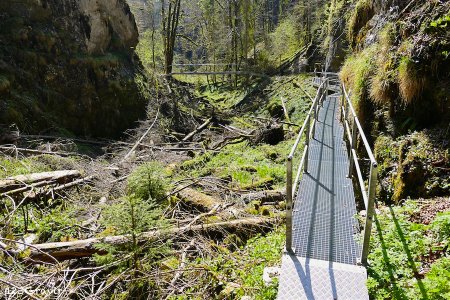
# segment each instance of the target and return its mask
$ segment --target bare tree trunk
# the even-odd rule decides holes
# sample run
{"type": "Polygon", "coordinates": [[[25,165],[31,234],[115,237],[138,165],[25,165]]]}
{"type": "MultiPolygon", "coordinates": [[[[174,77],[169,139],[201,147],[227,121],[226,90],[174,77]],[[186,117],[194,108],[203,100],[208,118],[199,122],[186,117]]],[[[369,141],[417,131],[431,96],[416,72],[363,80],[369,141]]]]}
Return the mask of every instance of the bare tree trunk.
{"type": "MultiPolygon", "coordinates": [[[[166,75],[172,73],[174,52],[176,38],[180,15],[181,7],[181,0],[169,0],[168,12],[166,16],[165,12],[165,8],[162,9],[163,21],[164,48],[165,64],[164,70],[166,75]]],[[[164,7],[164,0],[162,2],[164,7]]]]}
{"type": "MultiPolygon", "coordinates": [[[[105,254],[104,250],[99,249],[98,244],[107,244],[113,246],[122,246],[131,242],[132,238],[130,235],[121,235],[119,236],[113,236],[102,238],[94,238],[83,240],[30,245],[29,249],[30,251],[28,259],[35,263],[40,261],[44,262],[57,260],[60,261],[85,257],[90,257],[95,254],[105,254]]],[[[136,244],[141,245],[151,241],[164,240],[182,235],[206,234],[221,233],[228,231],[252,231],[272,226],[281,222],[281,219],[274,218],[254,217],[246,218],[221,222],[180,227],[163,230],[156,230],[142,233],[136,236],[136,244]]],[[[13,254],[18,254],[13,251],[9,251],[13,254]]]]}

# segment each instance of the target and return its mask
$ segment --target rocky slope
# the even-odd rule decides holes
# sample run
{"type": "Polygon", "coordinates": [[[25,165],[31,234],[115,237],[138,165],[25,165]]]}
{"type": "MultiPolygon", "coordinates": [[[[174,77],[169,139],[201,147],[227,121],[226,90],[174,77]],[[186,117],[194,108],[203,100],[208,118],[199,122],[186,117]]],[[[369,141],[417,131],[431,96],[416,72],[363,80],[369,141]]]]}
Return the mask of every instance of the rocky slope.
{"type": "Polygon", "coordinates": [[[386,201],[400,201],[408,197],[430,197],[450,194],[450,126],[449,74],[450,54],[450,14],[450,1],[357,0],[350,7],[347,25],[347,36],[351,49],[351,54],[346,61],[341,72],[341,77],[352,94],[352,100],[359,116],[375,147],[376,156],[381,166],[380,174],[381,186],[380,197],[386,201]]]}
{"type": "Polygon", "coordinates": [[[139,61],[135,58],[134,49],[138,42],[138,33],[133,16],[125,0],[11,0],[0,2],[0,123],[9,124],[14,122],[23,130],[31,132],[49,129],[55,130],[66,129],[76,134],[98,136],[115,136],[130,126],[140,117],[145,115],[145,101],[139,86],[144,85],[143,75],[139,71],[139,61]]]}

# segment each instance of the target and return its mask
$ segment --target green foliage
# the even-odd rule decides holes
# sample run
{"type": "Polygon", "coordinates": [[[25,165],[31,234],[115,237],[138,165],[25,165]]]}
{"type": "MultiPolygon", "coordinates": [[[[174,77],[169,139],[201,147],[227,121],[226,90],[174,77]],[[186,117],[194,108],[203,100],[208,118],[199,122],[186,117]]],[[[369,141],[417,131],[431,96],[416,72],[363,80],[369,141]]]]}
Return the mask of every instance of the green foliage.
{"type": "MultiPolygon", "coordinates": [[[[205,86],[196,89],[196,94],[200,97],[208,99],[209,103],[219,110],[225,110],[230,108],[234,105],[238,103],[245,97],[246,93],[246,89],[244,88],[240,88],[236,89],[227,85],[219,84],[215,85],[211,84],[208,88],[205,86]]],[[[181,80],[186,81],[185,78],[181,80]]],[[[246,88],[252,88],[251,86],[246,88]]]]}
{"type": "Polygon", "coordinates": [[[295,15],[290,15],[281,21],[273,33],[270,34],[270,56],[271,61],[275,62],[275,65],[279,65],[281,61],[282,61],[291,57],[303,46],[304,42],[302,38],[302,32],[297,19],[295,15]]]}
{"type": "Polygon", "coordinates": [[[371,78],[370,93],[371,100],[380,105],[392,104],[396,96],[395,90],[398,73],[395,67],[395,60],[396,62],[395,52],[393,53],[391,48],[395,39],[396,33],[395,25],[392,23],[387,23],[379,33],[379,43],[376,45],[379,50],[376,60],[375,75],[371,78]]]}
{"type": "Polygon", "coordinates": [[[377,49],[377,45],[373,45],[356,54],[350,56],[345,62],[339,75],[346,85],[347,90],[351,91],[351,99],[355,109],[362,122],[364,122],[364,115],[365,105],[368,99],[368,93],[370,85],[370,81],[369,79],[373,74],[377,49]]]}
{"type": "Polygon", "coordinates": [[[352,46],[355,46],[358,42],[357,36],[360,34],[360,30],[363,28],[373,15],[374,12],[372,6],[372,0],[358,0],[348,22],[348,39],[351,43],[352,46]]]}
{"type": "Polygon", "coordinates": [[[267,267],[281,264],[281,256],[285,242],[284,227],[280,227],[265,237],[256,237],[250,240],[247,245],[243,250],[245,251],[247,264],[241,270],[239,275],[244,284],[243,288],[237,293],[241,296],[246,295],[253,295],[255,300],[263,300],[276,299],[277,289],[278,284],[276,282],[267,287],[263,284],[262,277],[264,268],[267,267]],[[258,265],[253,265],[253,262],[258,262],[258,265]]]}
{"type": "Polygon", "coordinates": [[[6,177],[39,172],[51,171],[50,167],[40,162],[35,158],[27,158],[19,160],[14,158],[2,157],[0,160],[0,178],[4,178],[6,177]]]}
{"type": "Polygon", "coordinates": [[[237,144],[225,146],[220,153],[213,155],[209,153],[199,156],[188,162],[183,163],[181,169],[185,171],[183,175],[190,174],[190,176],[198,177],[202,176],[211,175],[221,178],[225,178],[230,176],[233,183],[241,187],[257,185],[257,183],[272,182],[275,186],[282,185],[285,179],[285,173],[284,158],[287,154],[291,146],[291,142],[283,142],[275,146],[265,145],[253,146],[247,142],[242,142],[237,144]],[[271,159],[270,154],[275,151],[279,152],[281,158],[274,160],[271,159]],[[249,165],[254,166],[254,171],[248,168],[249,165]]]}
{"type": "Polygon", "coordinates": [[[161,219],[162,213],[155,204],[137,197],[133,194],[123,198],[116,204],[105,206],[102,211],[101,223],[109,229],[109,233],[128,235],[131,241],[121,248],[104,244],[97,245],[98,248],[104,250],[107,254],[103,256],[96,255],[95,260],[97,264],[108,264],[114,262],[115,253],[119,250],[124,250],[131,255],[121,263],[122,268],[130,267],[136,271],[144,269],[149,266],[143,264],[143,257],[152,264],[156,262],[158,258],[166,254],[168,250],[169,244],[161,245],[161,241],[146,241],[145,245],[138,237],[142,232],[159,229],[167,224],[165,220],[161,219]]]}
{"type": "Polygon", "coordinates": [[[324,53],[328,52],[331,38],[333,38],[336,29],[335,27],[338,23],[340,18],[342,18],[346,7],[346,0],[334,0],[327,3],[326,2],[327,30],[322,32],[322,36],[323,42],[321,46],[323,54],[324,53]]]}
{"type": "Polygon", "coordinates": [[[434,131],[422,131],[403,136],[395,140],[389,137],[383,135],[377,138],[375,145],[375,152],[376,158],[380,165],[380,170],[379,174],[380,182],[380,198],[388,202],[392,200],[396,202],[408,197],[430,197],[448,193],[450,180],[446,171],[441,168],[429,163],[430,162],[439,162],[440,165],[445,166],[450,165],[450,161],[446,149],[437,148],[435,144],[442,139],[445,140],[445,137],[441,137],[434,131]]]}
{"type": "Polygon", "coordinates": [[[428,295],[428,299],[439,300],[446,300],[450,299],[450,284],[449,286],[450,278],[450,257],[446,257],[439,260],[433,264],[429,273],[427,273],[423,282],[428,295]]]}
{"type": "Polygon", "coordinates": [[[385,208],[381,209],[381,213],[377,215],[375,222],[376,227],[372,236],[369,258],[370,265],[368,271],[369,276],[368,283],[369,293],[373,299],[448,299],[450,289],[448,284],[450,277],[449,266],[450,260],[438,245],[442,245],[441,240],[449,237],[449,212],[439,214],[429,226],[412,222],[409,218],[420,210],[415,201],[408,200],[403,207],[385,208]],[[430,271],[426,273],[424,279],[419,273],[428,261],[432,262],[430,271]],[[440,229],[445,233],[441,236],[437,233],[440,229]],[[433,262],[440,255],[445,256],[433,262]]]}
{"type": "Polygon", "coordinates": [[[436,20],[435,20],[430,23],[430,27],[432,27],[438,29],[446,29],[449,27],[450,21],[450,15],[446,15],[441,17],[436,20]]]}
{"type": "Polygon", "coordinates": [[[127,190],[128,195],[132,195],[131,199],[132,198],[139,198],[146,201],[151,202],[160,202],[165,199],[166,192],[168,188],[168,180],[166,172],[162,166],[157,162],[149,162],[142,165],[135,169],[128,179],[127,190]]]}
{"type": "MultiPolygon", "coordinates": [[[[235,252],[231,253],[226,249],[220,248],[216,256],[206,259],[199,259],[195,262],[191,263],[188,267],[206,269],[201,274],[197,274],[197,279],[205,280],[205,284],[201,283],[190,288],[187,293],[200,291],[204,292],[204,286],[209,286],[211,290],[210,298],[219,299],[240,299],[245,295],[250,296],[255,300],[265,300],[276,299],[277,289],[277,281],[269,286],[265,286],[262,278],[263,274],[264,268],[281,264],[281,257],[285,240],[284,227],[279,227],[265,236],[259,235],[247,241],[246,246],[239,249],[235,252]]],[[[188,299],[185,295],[171,299],[188,299]]],[[[226,242],[237,239],[233,236],[226,240],[226,242]]],[[[203,298],[209,298],[204,293],[203,298]]]]}
{"type": "Polygon", "coordinates": [[[431,224],[431,228],[437,238],[438,241],[448,245],[450,244],[450,211],[446,211],[448,212],[442,212],[438,213],[436,217],[431,224]]]}
{"type": "Polygon", "coordinates": [[[426,79],[423,74],[419,69],[418,65],[410,58],[410,57],[406,56],[401,58],[398,68],[398,82],[401,95],[404,103],[408,104],[421,95],[424,89],[426,83],[426,79]]]}
{"type": "Polygon", "coordinates": [[[114,228],[116,234],[133,234],[137,235],[142,232],[157,228],[161,225],[160,222],[161,212],[154,203],[147,201],[133,194],[124,197],[116,204],[105,206],[102,211],[102,224],[108,227],[114,228]]]}
{"type": "Polygon", "coordinates": [[[35,230],[38,237],[40,243],[50,242],[54,242],[67,241],[77,238],[78,229],[75,225],[77,224],[76,215],[78,213],[78,208],[74,207],[61,206],[52,210],[48,213],[42,216],[34,222],[30,224],[30,230],[33,231],[35,230]]]}
{"type": "Polygon", "coordinates": [[[164,60],[163,47],[162,42],[162,38],[159,32],[152,33],[152,30],[148,30],[140,34],[139,43],[136,48],[136,52],[139,58],[143,65],[149,73],[153,73],[163,66],[164,60]]]}

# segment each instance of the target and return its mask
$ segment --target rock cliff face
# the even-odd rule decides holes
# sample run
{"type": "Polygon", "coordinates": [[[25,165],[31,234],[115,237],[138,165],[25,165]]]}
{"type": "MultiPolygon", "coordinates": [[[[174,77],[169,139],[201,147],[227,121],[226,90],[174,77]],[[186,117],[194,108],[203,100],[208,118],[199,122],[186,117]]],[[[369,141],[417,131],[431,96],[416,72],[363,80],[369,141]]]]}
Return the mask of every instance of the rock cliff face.
{"type": "Polygon", "coordinates": [[[150,0],[127,0],[132,12],[135,17],[136,22],[139,32],[142,33],[149,29],[151,29],[152,23],[152,11],[151,11],[153,8],[152,4],[150,0]]]}
{"type": "Polygon", "coordinates": [[[138,33],[133,16],[125,0],[0,0],[0,123],[15,123],[23,130],[34,132],[46,129],[67,129],[75,134],[98,136],[116,136],[144,115],[146,103],[139,88],[143,82],[143,77],[139,70],[140,63],[135,56],[134,49],[138,41],[138,33]]]}

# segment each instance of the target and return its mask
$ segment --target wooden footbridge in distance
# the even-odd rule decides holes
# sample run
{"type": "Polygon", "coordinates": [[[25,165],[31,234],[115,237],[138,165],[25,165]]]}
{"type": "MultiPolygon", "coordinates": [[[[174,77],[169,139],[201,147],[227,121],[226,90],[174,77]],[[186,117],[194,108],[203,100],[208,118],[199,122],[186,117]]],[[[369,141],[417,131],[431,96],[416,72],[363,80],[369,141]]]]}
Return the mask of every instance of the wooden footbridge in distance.
{"type": "Polygon", "coordinates": [[[366,268],[375,198],[377,171],[377,164],[352,105],[344,85],[340,83],[336,73],[322,73],[312,81],[319,88],[287,161],[287,187],[286,248],[283,255],[278,294],[278,300],[321,299],[351,299],[360,300],[369,299],[366,283],[367,279],[366,268]],[[360,190],[366,211],[362,236],[360,232],[360,225],[356,218],[357,212],[353,178],[360,190]],[[360,165],[361,161],[370,162],[370,173],[365,175],[360,165]],[[358,158],[357,145],[361,145],[365,153],[365,158],[358,158]],[[304,146],[301,154],[297,150],[302,143],[304,146]],[[297,172],[293,173],[294,165],[297,172]]]}

